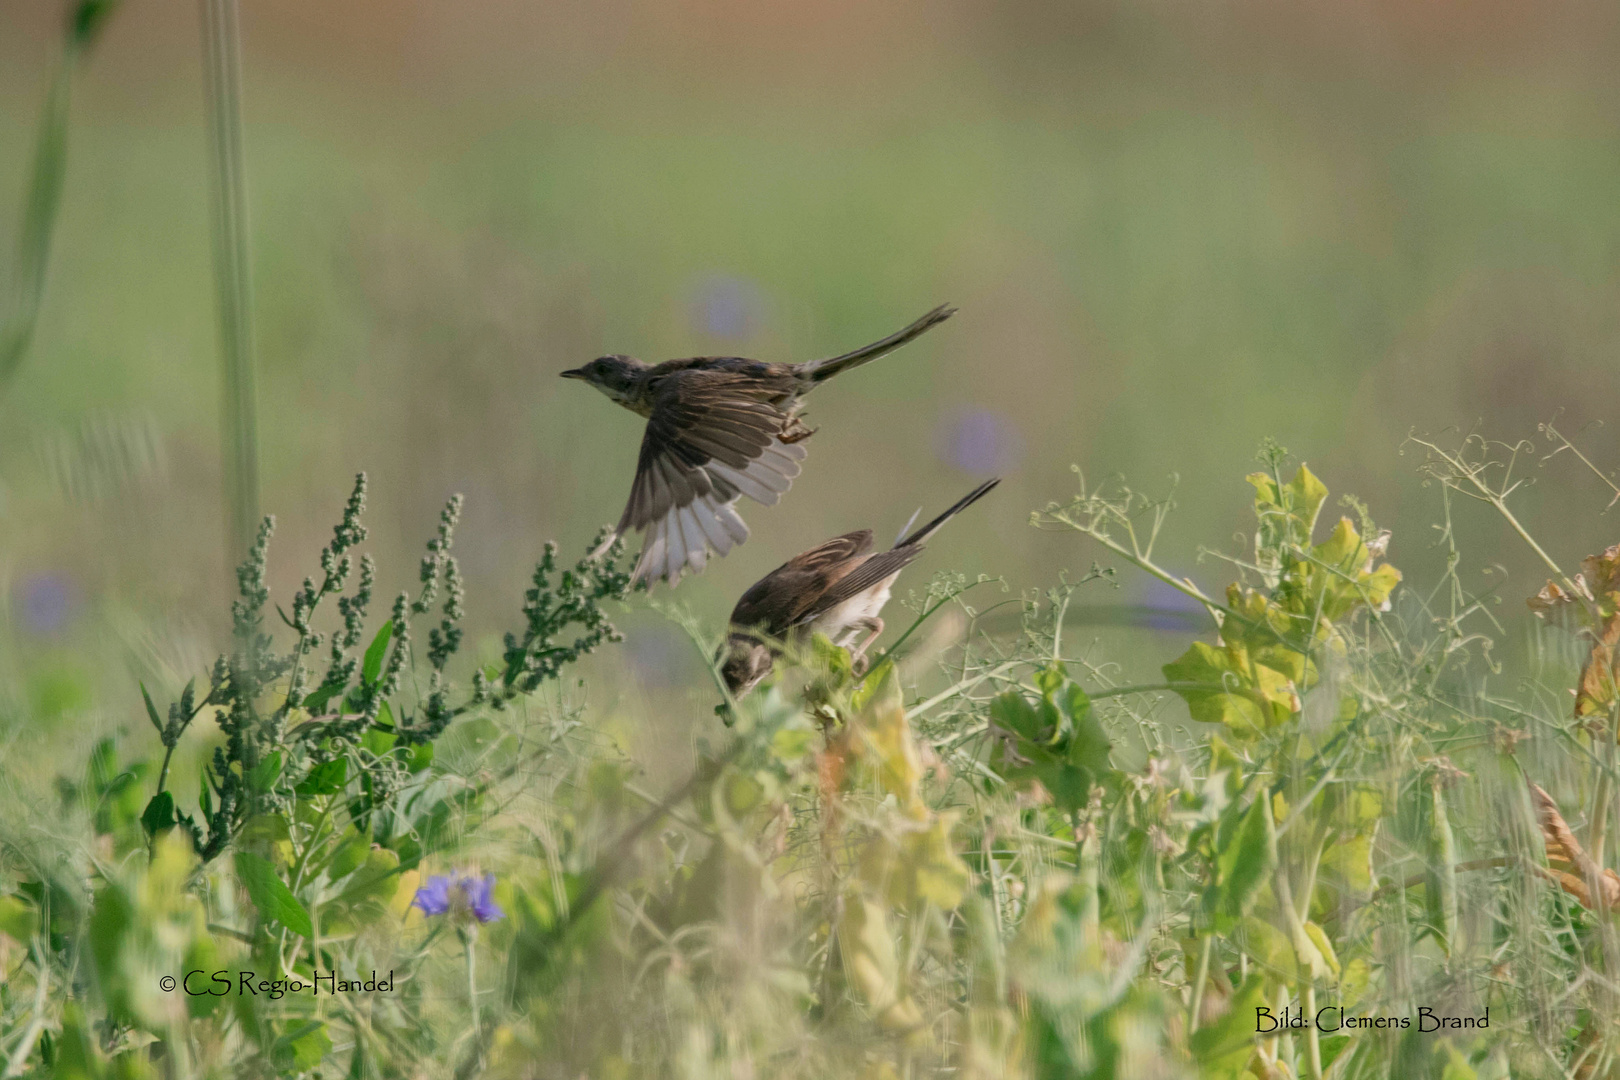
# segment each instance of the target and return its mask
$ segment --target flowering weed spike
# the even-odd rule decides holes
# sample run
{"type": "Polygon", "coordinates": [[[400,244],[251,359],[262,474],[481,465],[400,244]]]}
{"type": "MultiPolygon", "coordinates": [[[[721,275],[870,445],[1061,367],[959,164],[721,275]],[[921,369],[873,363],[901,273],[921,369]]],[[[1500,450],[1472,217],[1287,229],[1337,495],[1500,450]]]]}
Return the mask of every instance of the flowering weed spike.
{"type": "MultiPolygon", "coordinates": [[[[343,595],[354,567],[355,549],[368,535],[362,521],[368,483],[360,473],[329,543],[320,552],[321,575],[304,578],[282,620],[298,637],[287,652],[276,652],[263,615],[270,600],[266,566],[274,519],[266,516],[238,573],[239,596],[231,606],[237,647],[212,666],[207,694],[199,702],[192,686],[171,706],[158,734],[171,754],[191,721],[210,705],[224,738],[205,770],[198,817],[178,809],[164,789],[169,763],[160,774],[158,794],[170,799],[153,819],[170,814],[206,861],[223,853],[244,823],[256,815],[286,813],[306,799],[342,796],[356,825],[364,834],[373,810],[383,807],[421,766],[408,764],[412,746],[432,740],[469,709],[501,708],[518,695],[530,693],[582,655],[619,636],[602,612],[601,601],[626,597],[630,576],[616,567],[620,544],[601,562],[585,561],[557,576],[556,546],[548,543],[524,600],[525,631],[507,638],[508,665],[498,676],[476,671],[468,694],[456,705],[447,667],[464,642],[465,583],[451,550],[463,503],[459,494],[447,501],[421,567],[418,596],[399,593],[384,628],[365,627],[378,573],[370,555],[361,555],[354,593],[343,595]],[[411,618],[438,605],[441,618],[429,631],[427,684],[411,695],[420,707],[395,699],[406,687],[412,653],[411,618]],[[320,603],[335,594],[341,625],[332,630],[326,673],[316,686],[305,665],[326,636],[315,628],[320,603]],[[364,736],[386,716],[381,730],[395,739],[368,743],[364,736]],[[359,647],[373,641],[362,660],[359,647]]],[[[492,898],[493,878],[466,878],[455,888],[477,922],[502,917],[492,898]]],[[[423,902],[432,906],[436,893],[427,891],[423,902]]]]}

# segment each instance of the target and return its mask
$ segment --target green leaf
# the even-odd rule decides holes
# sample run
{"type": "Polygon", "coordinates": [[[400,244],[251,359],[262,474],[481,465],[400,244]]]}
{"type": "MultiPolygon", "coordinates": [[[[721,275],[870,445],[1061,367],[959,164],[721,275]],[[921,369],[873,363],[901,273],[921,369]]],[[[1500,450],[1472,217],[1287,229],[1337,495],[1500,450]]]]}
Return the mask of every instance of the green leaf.
{"type": "Polygon", "coordinates": [[[1069,705],[1077,705],[1072,713],[1072,732],[1066,755],[1069,763],[1090,773],[1095,781],[1100,783],[1111,768],[1111,741],[1094,715],[1084,694],[1078,687],[1074,687],[1074,693],[1068,696],[1069,705]]]}
{"type": "MultiPolygon", "coordinates": [[[[1197,683],[1230,686],[1235,690],[1246,688],[1246,673],[1238,672],[1229,654],[1204,642],[1194,642],[1182,656],[1163,666],[1162,670],[1167,680],[1173,683],[1197,683]]],[[[1176,689],[1176,693],[1183,698],[1193,719],[1203,722],[1223,724],[1239,734],[1251,734],[1262,728],[1258,707],[1249,697],[1213,690],[1176,689]]]]}
{"type": "Polygon", "coordinates": [[[1313,531],[1322,506],[1325,502],[1329,493],[1325,485],[1302,463],[1288,488],[1291,496],[1291,508],[1304,524],[1304,535],[1308,539],[1313,531]]]}
{"type": "Polygon", "coordinates": [[[298,795],[305,797],[332,794],[342,789],[347,778],[347,758],[339,757],[316,766],[295,789],[298,795]]]}
{"type": "Polygon", "coordinates": [[[1371,858],[1372,838],[1370,829],[1365,833],[1346,839],[1340,839],[1327,848],[1320,861],[1319,876],[1355,892],[1369,891],[1373,886],[1373,879],[1371,858]]]}
{"type": "Polygon", "coordinates": [[[393,851],[378,846],[364,851],[364,860],[338,898],[342,903],[357,904],[370,900],[385,903],[393,897],[399,887],[401,863],[399,855],[393,851]]]}
{"type": "Polygon", "coordinates": [[[115,744],[111,738],[103,738],[96,743],[90,757],[88,770],[91,786],[98,796],[106,793],[116,780],[119,774],[115,744]]]}
{"type": "Polygon", "coordinates": [[[833,678],[835,683],[841,683],[849,679],[852,673],[850,654],[844,649],[835,645],[823,634],[817,633],[812,636],[811,653],[815,666],[829,673],[833,678]]]}
{"type": "Polygon", "coordinates": [[[305,1072],[315,1069],[332,1049],[333,1044],[327,1032],[325,1023],[318,1021],[308,1021],[294,1028],[277,1040],[273,1049],[274,1058],[283,1067],[299,1072],[305,1072]]]}
{"type": "Polygon", "coordinates": [[[161,737],[165,730],[165,725],[160,716],[149,693],[142,682],[139,684],[148,718],[161,737]]]}
{"type": "Polygon", "coordinates": [[[879,693],[885,692],[885,688],[892,685],[895,669],[894,659],[886,654],[881,661],[862,676],[850,700],[852,709],[858,712],[863,711],[869,706],[879,693]]]}
{"type": "Polygon", "coordinates": [[[136,923],[135,904],[120,882],[108,882],[96,892],[89,921],[90,952],[93,959],[98,983],[106,1000],[110,1016],[120,1022],[130,1022],[130,995],[132,987],[121,962],[123,947],[133,935],[136,923]]]}
{"type": "Polygon", "coordinates": [[[846,901],[838,933],[838,945],[846,974],[881,1026],[890,1031],[908,1031],[923,1023],[921,1011],[902,984],[894,941],[888,925],[886,907],[871,899],[852,894],[846,901]]]}
{"type": "Polygon", "coordinates": [[[164,829],[172,828],[176,823],[174,800],[172,794],[165,790],[154,796],[148,803],[140,819],[147,834],[151,836],[164,829]]]}
{"type": "Polygon", "coordinates": [[[1305,921],[1304,926],[1305,933],[1317,950],[1335,980],[1340,977],[1342,969],[1330,937],[1322,927],[1311,921],[1305,921]]]}
{"type": "Polygon", "coordinates": [[[1270,796],[1263,787],[1244,813],[1236,828],[1223,828],[1216,860],[1217,882],[1206,894],[1206,910],[1216,916],[1217,927],[1224,929],[1246,914],[1258,893],[1278,864],[1276,837],[1270,796]]]}
{"type": "Polygon", "coordinates": [[[784,728],[776,732],[771,738],[771,749],[774,756],[779,760],[786,763],[793,763],[804,757],[810,750],[814,740],[815,732],[808,728],[784,728]]]}
{"type": "Polygon", "coordinates": [[[38,916],[35,907],[22,897],[10,895],[0,895],[0,932],[20,943],[26,944],[31,941],[38,928],[38,916]]]}
{"type": "Polygon", "coordinates": [[[383,623],[364,656],[362,666],[362,681],[368,684],[375,684],[381,673],[387,649],[393,634],[394,627],[392,619],[383,623]]]}
{"type": "Polygon", "coordinates": [[[381,757],[385,755],[391,750],[398,740],[398,736],[394,733],[373,728],[367,731],[360,740],[360,747],[376,757],[381,757]]]}
{"type": "Polygon", "coordinates": [[[329,880],[336,881],[350,874],[363,863],[370,851],[370,841],[351,825],[331,858],[327,873],[329,880]]]}
{"type": "Polygon", "coordinates": [[[279,814],[267,813],[253,816],[243,824],[237,837],[239,842],[246,845],[271,844],[290,840],[290,827],[286,818],[279,814]]]}
{"type": "Polygon", "coordinates": [[[892,905],[913,908],[925,901],[944,911],[953,910],[960,904],[972,878],[971,871],[956,852],[949,834],[957,818],[952,814],[944,812],[923,828],[907,832],[896,838],[880,834],[867,844],[859,859],[859,877],[875,890],[883,890],[892,905]]]}
{"type": "Polygon", "coordinates": [[[1243,772],[1242,761],[1226,742],[1217,735],[1213,735],[1210,740],[1210,752],[1209,775],[1212,778],[1224,772],[1224,790],[1229,798],[1236,798],[1243,786],[1243,772]]]}
{"type": "Polygon", "coordinates": [[[1215,689],[1176,689],[1187,705],[1192,718],[1202,722],[1223,724],[1235,735],[1252,737],[1281,723],[1299,707],[1297,694],[1287,675],[1261,663],[1249,664],[1246,650],[1232,647],[1217,648],[1203,642],[1194,642],[1185,654],[1162,668],[1166,679],[1174,683],[1199,683],[1230,687],[1230,691],[1215,689]],[[1267,703],[1263,710],[1257,698],[1267,703]]]}
{"type": "Polygon", "coordinates": [[[81,48],[87,47],[94,41],[110,16],[122,0],[80,0],[73,12],[71,22],[71,32],[75,45],[81,48]]]}
{"type": "Polygon", "coordinates": [[[1040,740],[1039,719],[1037,713],[1022,694],[1015,690],[1009,690],[993,699],[990,708],[991,719],[999,727],[1032,742],[1040,740]]]}
{"type": "Polygon", "coordinates": [[[434,759],[434,744],[430,742],[423,742],[415,745],[407,762],[407,768],[413,774],[418,773],[430,766],[434,759]]]}
{"type": "Polygon", "coordinates": [[[1440,1080],[1477,1080],[1478,1073],[1466,1057],[1453,1045],[1447,1040],[1435,1048],[1437,1054],[1444,1053],[1446,1057],[1446,1063],[1440,1075],[1440,1080]]]}
{"type": "Polygon", "coordinates": [[[343,692],[347,684],[341,681],[324,684],[315,691],[302,699],[301,707],[312,714],[316,713],[326,705],[330,700],[343,692]]]}
{"type": "Polygon", "coordinates": [[[1455,843],[1441,783],[1431,781],[1432,805],[1430,823],[1432,849],[1429,864],[1427,896],[1431,923],[1437,931],[1441,945],[1449,957],[1456,945],[1456,932],[1459,916],[1455,843]]]}
{"type": "Polygon", "coordinates": [[[278,922],[293,932],[307,939],[313,938],[313,926],[309,913],[281,879],[274,866],[267,860],[250,852],[240,851],[234,856],[237,875],[244,885],[255,908],[265,920],[278,922]]]}
{"type": "Polygon", "coordinates": [[[251,789],[262,792],[269,791],[281,774],[283,763],[283,752],[277,749],[260,761],[248,774],[247,779],[251,789]]]}
{"type": "Polygon", "coordinates": [[[1245,1067],[1252,1055],[1256,1037],[1255,1028],[1256,1009],[1267,1005],[1264,981],[1260,973],[1252,973],[1234,995],[1228,1011],[1215,1023],[1192,1034],[1188,1041],[1200,1068],[1200,1075],[1207,1080],[1236,1080],[1244,1074],[1245,1067]]]}
{"type": "Polygon", "coordinates": [[[1232,926],[1230,936],[1260,971],[1284,981],[1293,981],[1299,975],[1295,951],[1287,935],[1264,919],[1250,914],[1235,921],[1232,926]]]}

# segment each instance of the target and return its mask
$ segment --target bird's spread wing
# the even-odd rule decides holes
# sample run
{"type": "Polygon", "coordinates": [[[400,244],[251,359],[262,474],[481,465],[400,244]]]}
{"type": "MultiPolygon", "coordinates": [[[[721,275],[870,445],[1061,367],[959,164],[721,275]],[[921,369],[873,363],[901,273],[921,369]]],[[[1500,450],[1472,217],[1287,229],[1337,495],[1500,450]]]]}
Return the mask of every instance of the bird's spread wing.
{"type": "Polygon", "coordinates": [[[833,538],[794,557],[749,588],[739,600],[731,615],[731,624],[736,628],[758,630],[773,637],[781,637],[806,618],[807,613],[818,608],[822,597],[874,546],[871,530],[862,530],[833,538]]]}
{"type": "Polygon", "coordinates": [[[862,561],[829,585],[819,596],[815,603],[800,613],[795,621],[799,623],[810,622],[844,602],[872,589],[893,576],[921,554],[924,549],[920,544],[880,552],[862,561]]]}
{"type": "Polygon", "coordinates": [[[686,567],[701,572],[711,547],[721,557],[746,539],[749,531],[734,507],[740,494],[766,505],[774,504],[798,474],[805,451],[801,445],[781,441],[792,414],[772,402],[793,389],[789,378],[774,379],[736,372],[687,369],[660,380],[641,447],[635,479],[618,531],[647,529],[646,542],[635,572],[636,580],[665,578],[673,585],[686,567]]]}

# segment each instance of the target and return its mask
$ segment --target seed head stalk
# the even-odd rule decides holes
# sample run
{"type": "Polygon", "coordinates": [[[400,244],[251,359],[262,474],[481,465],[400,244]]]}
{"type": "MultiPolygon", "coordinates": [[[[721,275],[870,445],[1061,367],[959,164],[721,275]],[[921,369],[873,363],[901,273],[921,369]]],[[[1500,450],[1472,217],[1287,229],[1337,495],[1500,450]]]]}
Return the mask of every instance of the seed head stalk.
{"type": "Polygon", "coordinates": [[[222,432],[228,526],[227,565],[233,565],[250,544],[260,516],[256,382],[252,332],[247,215],[242,142],[240,52],[237,0],[201,0],[209,137],[211,156],[212,226],[216,287],[223,367],[222,432]]]}

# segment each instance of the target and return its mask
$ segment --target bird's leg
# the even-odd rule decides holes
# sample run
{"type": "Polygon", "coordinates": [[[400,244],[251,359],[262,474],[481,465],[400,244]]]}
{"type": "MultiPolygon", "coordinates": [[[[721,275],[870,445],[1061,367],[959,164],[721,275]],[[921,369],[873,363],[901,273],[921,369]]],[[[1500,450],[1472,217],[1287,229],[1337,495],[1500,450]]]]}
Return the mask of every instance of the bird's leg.
{"type": "Polygon", "coordinates": [[[865,654],[868,649],[882,633],[885,625],[882,619],[876,615],[855,621],[849,629],[864,629],[869,631],[868,635],[851,654],[851,670],[856,676],[864,675],[870,663],[865,654]]]}
{"type": "Polygon", "coordinates": [[[816,433],[817,429],[807,427],[798,417],[794,417],[783,428],[778,437],[782,443],[790,445],[803,441],[816,433]]]}

